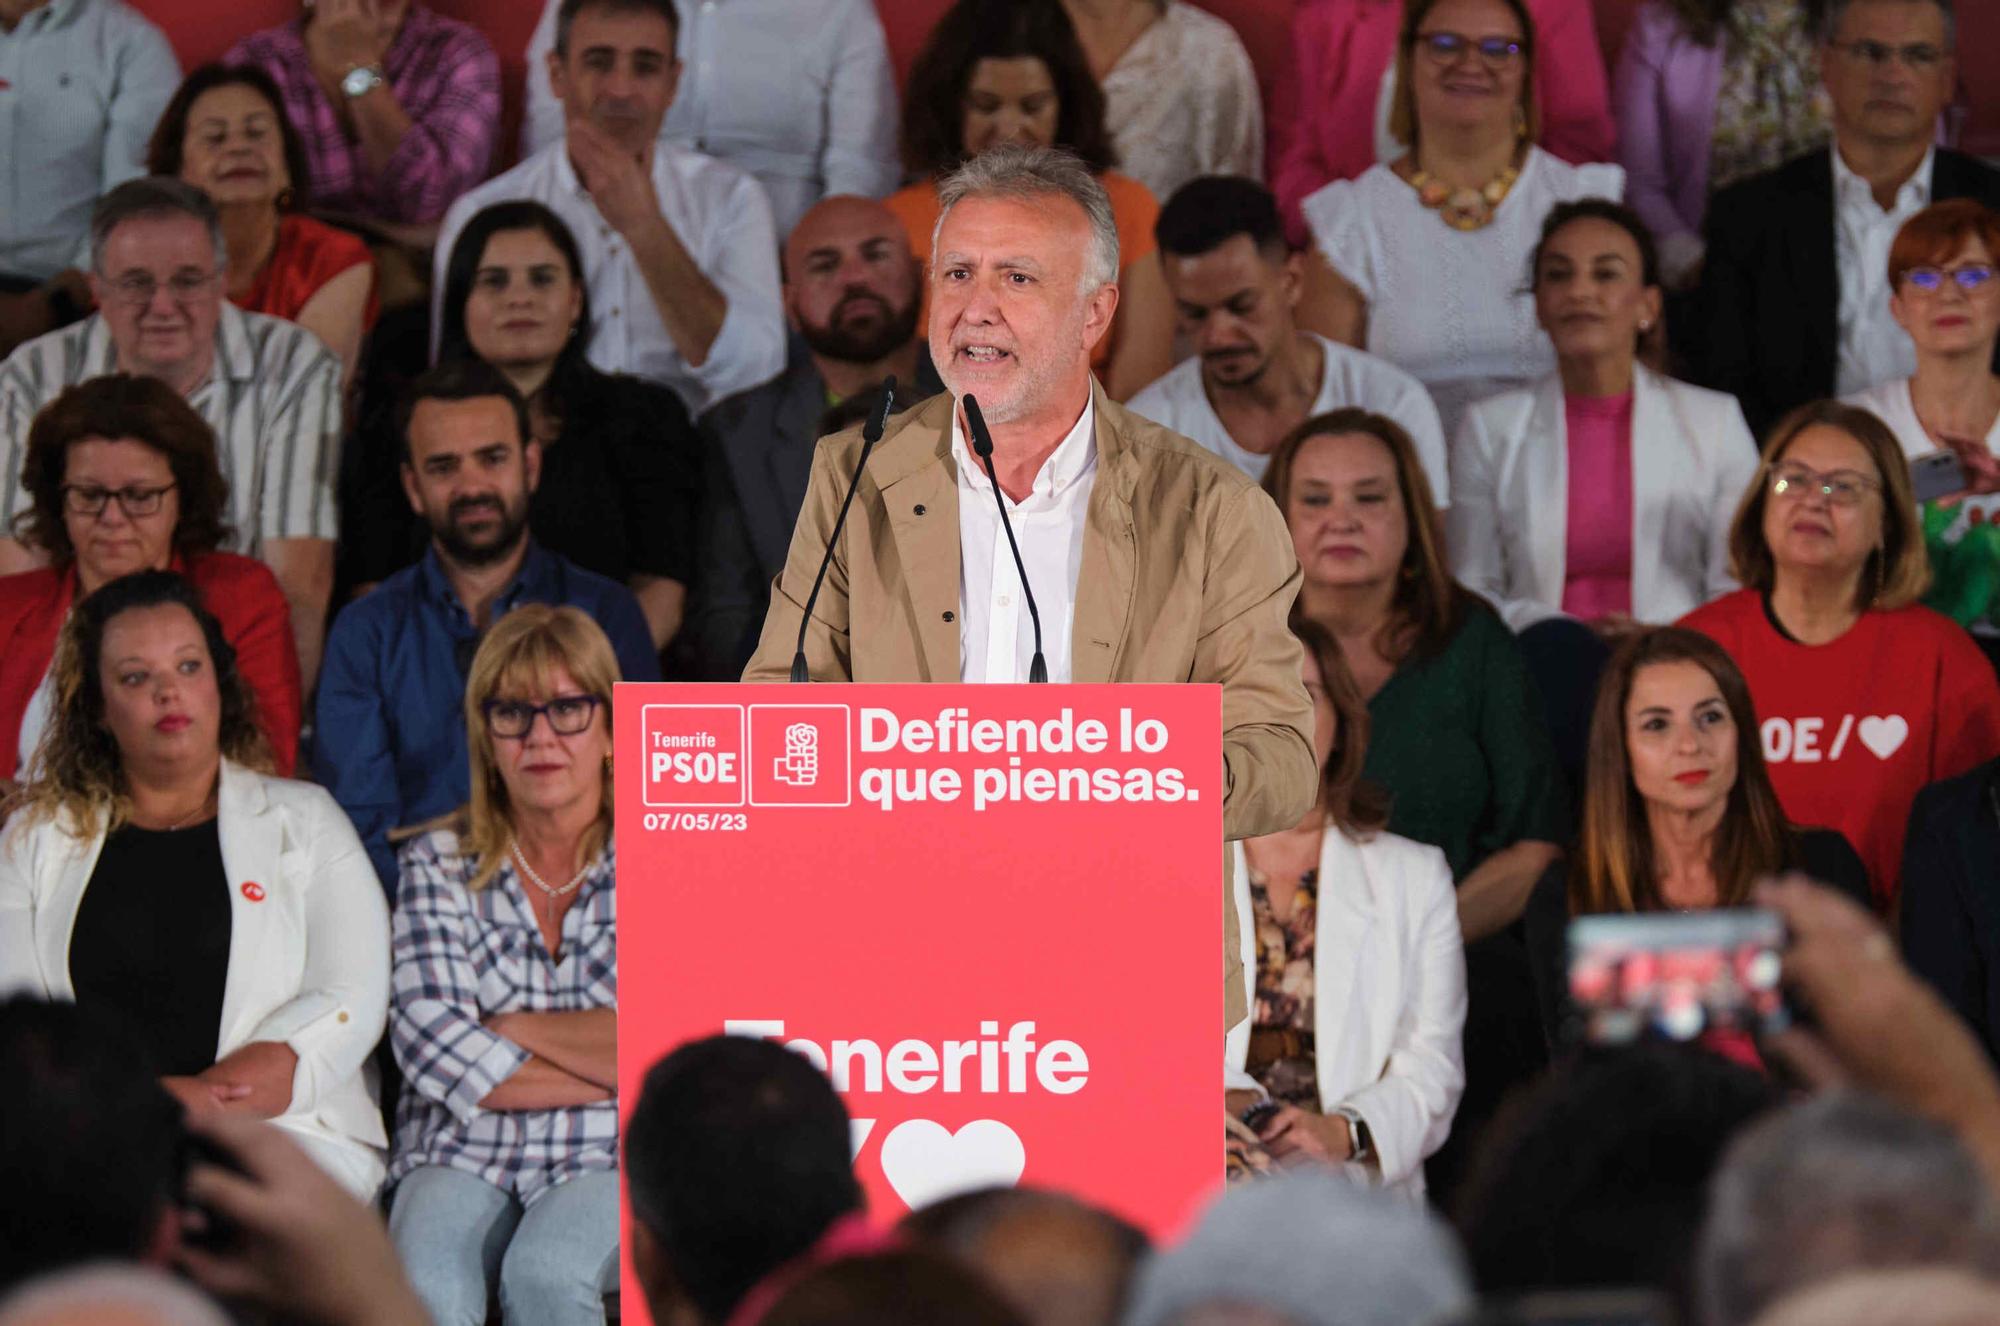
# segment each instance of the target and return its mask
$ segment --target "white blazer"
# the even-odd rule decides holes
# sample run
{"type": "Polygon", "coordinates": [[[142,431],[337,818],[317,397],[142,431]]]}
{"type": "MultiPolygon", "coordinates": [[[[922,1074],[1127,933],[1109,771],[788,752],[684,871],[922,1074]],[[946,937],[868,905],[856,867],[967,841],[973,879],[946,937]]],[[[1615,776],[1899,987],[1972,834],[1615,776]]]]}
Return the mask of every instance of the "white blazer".
{"type": "MultiPolygon", "coordinates": [[[[1559,377],[1550,375],[1527,388],[1484,399],[1466,410],[1450,448],[1452,503],[1446,515],[1449,562],[1456,579],[1491,602],[1514,631],[1560,614],[1566,575],[1568,503],[1567,444],[1564,392],[1559,377]]],[[[1737,586],[1728,573],[1727,539],[1731,517],[1760,465],[1756,444],[1735,397],[1665,377],[1641,365],[1635,372],[1632,430],[1632,616],[1646,623],[1670,623],[1737,586]]]]}
{"type": "MultiPolygon", "coordinates": [[[[1397,1192],[1420,1204],[1425,1192],[1422,1162],[1445,1143],[1465,1083],[1462,1038],[1467,1006],[1465,960],[1451,873],[1441,850],[1384,832],[1358,842],[1330,824],[1324,836],[1318,872],[1314,992],[1316,1074],[1323,1113],[1351,1107],[1368,1123],[1379,1166],[1348,1163],[1343,1168],[1354,1181],[1397,1192]]],[[[1230,846],[1246,998],[1254,1012],[1255,928],[1244,848],[1239,841],[1230,846]]],[[[1225,1086],[1258,1089],[1245,1071],[1252,1019],[1244,1019],[1226,1037],[1225,1086]]]]}
{"type": "MultiPolygon", "coordinates": [[[[232,927],[216,1058],[254,1041],[282,1041],[298,1054],[290,1110],[273,1122],[286,1129],[334,1176],[366,1199],[381,1183],[387,1142],[373,1086],[363,1068],[384,1031],[389,994],[390,926],[382,891],[359,838],[331,795],[314,784],[267,776],[223,761],[218,796],[220,847],[229,888],[232,927]]],[[[0,990],[73,1001],[68,955],[71,930],[106,837],[103,827],[87,838],[47,820],[25,829],[18,816],[0,840],[0,990]]]]}

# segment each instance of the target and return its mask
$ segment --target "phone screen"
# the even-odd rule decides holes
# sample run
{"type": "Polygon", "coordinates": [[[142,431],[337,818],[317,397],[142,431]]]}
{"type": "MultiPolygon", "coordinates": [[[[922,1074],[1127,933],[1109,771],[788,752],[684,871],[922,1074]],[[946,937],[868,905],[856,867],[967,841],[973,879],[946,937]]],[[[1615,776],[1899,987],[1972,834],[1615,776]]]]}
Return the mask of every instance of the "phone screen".
{"type": "Polygon", "coordinates": [[[1698,912],[1589,915],[1573,919],[1568,927],[1568,988],[1570,1040],[1591,1045],[1616,1045],[1647,1041],[1695,1041],[1717,1036],[1739,1038],[1771,1033],[1790,1025],[1791,1016],[1781,988],[1784,925],[1775,912],[1759,909],[1718,909],[1698,912]]]}

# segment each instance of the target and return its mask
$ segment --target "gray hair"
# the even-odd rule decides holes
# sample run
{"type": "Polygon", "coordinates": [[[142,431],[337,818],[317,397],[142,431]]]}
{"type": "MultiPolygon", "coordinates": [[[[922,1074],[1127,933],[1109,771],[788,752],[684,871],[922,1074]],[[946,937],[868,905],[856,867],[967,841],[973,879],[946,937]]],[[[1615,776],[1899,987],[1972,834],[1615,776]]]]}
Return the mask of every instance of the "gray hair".
{"type": "Polygon", "coordinates": [[[32,1326],[46,1320],[73,1322],[95,1319],[83,1314],[117,1307],[154,1326],[231,1326],[227,1314],[195,1289],[164,1272],[148,1267],[106,1262],[69,1268],[31,1280],[0,1302],[0,1326],[32,1326]]]}
{"type": "Polygon", "coordinates": [[[1089,218],[1092,240],[1082,279],[1082,292],[1086,294],[1105,284],[1116,283],[1120,269],[1118,233],[1110,199],[1102,185],[1079,157],[1061,148],[1008,145],[998,146],[968,160],[939,183],[939,214],[931,236],[932,262],[936,261],[938,236],[951,209],[966,198],[983,197],[1038,201],[1061,196],[1077,204],[1089,218]]]}
{"type": "Polygon", "coordinates": [[[1123,1326],[1160,1326],[1202,1316],[1202,1309],[1227,1304],[1235,1311],[1253,1309],[1306,1326],[1420,1326],[1454,1319],[1473,1305],[1473,1292],[1463,1256],[1448,1229],[1395,1195],[1356,1186],[1333,1172],[1299,1170],[1264,1181],[1231,1187],[1207,1209],[1194,1232],[1179,1247],[1155,1256],[1140,1270],[1123,1326]]]}
{"type": "Polygon", "coordinates": [[[1786,1109],[1746,1129],[1730,1147],[1712,1182],[1707,1215],[1697,1244],[1695,1274],[1701,1319],[1708,1326],[1743,1326],[1792,1292],[1856,1270],[1924,1266],[1960,1266],[1980,1273],[2000,1270],[2000,1213],[1970,1154],[1949,1130],[1877,1099],[1854,1092],[1833,1092],[1786,1109]]]}
{"type": "MultiPolygon", "coordinates": [[[[1823,29],[1823,39],[1829,43],[1833,41],[1846,14],[1855,3],[1868,3],[1872,0],[1829,0],[1826,8],[1823,29]]],[[[1947,49],[1955,49],[1956,27],[1954,0],[1929,0],[1943,16],[1947,49]]]]}
{"type": "Polygon", "coordinates": [[[118,225],[134,220],[183,214],[200,222],[209,230],[214,246],[218,273],[227,269],[227,251],[218,210],[203,191],[178,179],[158,175],[134,178],[118,185],[100,197],[92,210],[90,229],[90,255],[93,270],[104,275],[104,251],[109,238],[118,225]]]}

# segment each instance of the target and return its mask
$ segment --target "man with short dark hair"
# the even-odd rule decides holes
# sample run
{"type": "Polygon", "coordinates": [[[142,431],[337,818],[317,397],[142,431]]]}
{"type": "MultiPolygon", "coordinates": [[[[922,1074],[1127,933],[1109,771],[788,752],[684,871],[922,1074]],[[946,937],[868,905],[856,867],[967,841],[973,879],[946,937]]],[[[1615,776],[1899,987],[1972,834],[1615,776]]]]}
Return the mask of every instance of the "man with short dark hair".
{"type": "Polygon", "coordinates": [[[416,381],[398,412],[404,451],[401,480],[412,508],[430,526],[431,541],[422,558],[340,612],[329,635],[325,668],[317,694],[313,773],[350,816],[392,901],[398,874],[389,831],[428,820],[465,803],[469,793],[468,749],[463,700],[470,665],[484,631],[508,610],[529,602],[577,606],[593,618],[609,637],[625,680],[657,681],[660,669],[648,626],[629,589],[535,546],[527,531],[527,508],[541,465],[524,404],[500,371],[480,360],[466,358],[431,370],[416,381]]]}
{"type": "Polygon", "coordinates": [[[666,1323],[691,1314],[706,1326],[721,1326],[765,1279],[829,1238],[863,1223],[863,1196],[852,1172],[849,1114],[826,1077],[801,1056],[770,1041],[734,1036],[716,1036],[680,1045],[650,1069],[624,1129],[624,1173],[633,1220],[630,1254],[654,1321],[666,1323]]]}
{"type": "Polygon", "coordinates": [[[1197,352],[1135,395],[1127,408],[1212,450],[1260,481],[1272,451],[1300,422],[1335,409],[1356,406],[1393,419],[1410,435],[1440,508],[1449,504],[1446,447],[1436,406],[1420,382],[1388,361],[1298,328],[1294,317],[1303,284],[1303,257],[1286,246],[1274,197],[1262,185],[1241,177],[1209,176],[1190,181],[1165,202],[1155,227],[1163,272],[1177,309],[1180,331],[1197,352]]]}
{"type": "Polygon", "coordinates": [[[454,241],[471,217],[489,203],[528,198],[548,205],[570,227],[580,250],[594,318],[588,359],[601,370],[646,376],[673,388],[696,416],[717,400],[768,380],[783,368],[784,339],[778,299],[777,242],[768,201],[756,181],[733,166],[656,136],[682,76],[676,53],[677,13],[671,0],[563,0],[547,69],[564,108],[565,136],[457,201],[446,214],[435,250],[433,327],[443,325],[438,306],[454,241]]]}

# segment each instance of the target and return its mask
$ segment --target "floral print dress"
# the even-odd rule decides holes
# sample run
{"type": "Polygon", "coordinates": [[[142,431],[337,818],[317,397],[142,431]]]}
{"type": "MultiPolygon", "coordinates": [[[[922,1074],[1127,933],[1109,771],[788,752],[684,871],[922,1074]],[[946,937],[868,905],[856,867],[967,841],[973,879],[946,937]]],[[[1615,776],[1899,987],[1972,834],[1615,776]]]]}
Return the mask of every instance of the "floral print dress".
{"type": "MultiPolygon", "coordinates": [[[[1269,897],[1268,877],[1253,867],[1248,870],[1256,967],[1251,1024],[1254,1031],[1292,1031],[1309,1038],[1314,1034],[1314,959],[1316,943],[1317,869],[1309,870],[1301,877],[1288,914],[1280,918],[1269,897]]],[[[1308,1053],[1258,1063],[1254,1056],[1248,1070],[1274,1101],[1317,1111],[1320,1105],[1314,1057],[1308,1053]]],[[[1248,1139],[1240,1128],[1227,1131],[1228,1177],[1233,1180],[1275,1169],[1262,1144],[1248,1139]]]]}
{"type": "Polygon", "coordinates": [[[1831,138],[1831,102],[1819,79],[1817,40],[1803,4],[1782,0],[1747,0],[1732,7],[1722,39],[1728,44],[1710,149],[1709,192],[1713,194],[1732,183],[1769,170],[1797,156],[1825,145],[1831,138]]]}

